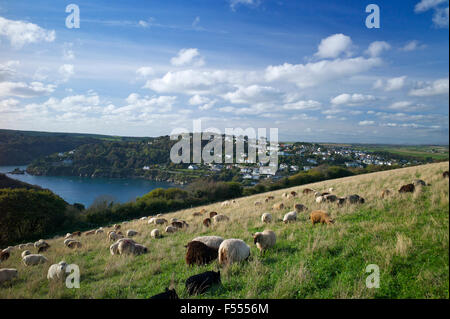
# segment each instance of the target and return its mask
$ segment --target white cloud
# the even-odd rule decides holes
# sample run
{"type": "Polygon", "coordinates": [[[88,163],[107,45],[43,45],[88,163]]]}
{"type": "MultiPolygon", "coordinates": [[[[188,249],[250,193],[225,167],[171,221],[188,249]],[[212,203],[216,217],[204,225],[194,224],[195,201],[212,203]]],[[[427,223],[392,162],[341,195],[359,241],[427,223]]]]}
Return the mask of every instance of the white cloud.
{"type": "Polygon", "coordinates": [[[16,107],[20,104],[20,101],[16,99],[10,98],[9,99],[1,100],[0,101],[0,112],[14,112],[16,107]]]}
{"type": "Polygon", "coordinates": [[[416,13],[428,11],[430,9],[434,8],[442,3],[444,3],[448,1],[449,0],[421,0],[420,2],[416,4],[415,9],[415,11],[416,13]]]}
{"type": "Polygon", "coordinates": [[[363,72],[377,66],[381,65],[382,61],[380,58],[369,58],[358,57],[354,58],[329,60],[323,60],[315,63],[299,64],[294,65],[287,63],[276,66],[268,66],[266,69],[265,77],[268,82],[277,80],[295,83],[298,87],[303,88],[312,87],[327,81],[343,78],[363,72]]]}
{"type": "Polygon", "coordinates": [[[321,103],[317,101],[313,100],[303,100],[292,103],[284,104],[282,109],[289,110],[315,110],[320,109],[321,105],[321,103]]]}
{"type": "Polygon", "coordinates": [[[412,51],[419,49],[422,49],[426,47],[426,45],[422,44],[420,44],[420,42],[416,40],[411,40],[413,41],[408,42],[405,46],[400,49],[403,51],[409,52],[412,51]]]}
{"type": "Polygon", "coordinates": [[[149,25],[149,23],[145,21],[141,20],[139,20],[138,25],[144,28],[147,28],[149,25]]]}
{"type": "Polygon", "coordinates": [[[375,123],[374,121],[366,120],[362,121],[361,121],[357,124],[360,126],[367,126],[374,125],[375,123]]]}
{"type": "Polygon", "coordinates": [[[0,82],[0,97],[14,96],[17,97],[28,98],[40,96],[51,93],[55,90],[56,86],[54,85],[46,85],[40,82],[32,82],[28,84],[23,82],[0,82]]]}
{"type": "Polygon", "coordinates": [[[442,8],[436,9],[432,19],[435,25],[441,28],[448,28],[449,26],[449,7],[445,8],[442,8]]]}
{"type": "Polygon", "coordinates": [[[427,84],[419,88],[411,90],[409,93],[409,95],[422,97],[446,94],[448,95],[449,93],[449,78],[445,78],[441,79],[438,79],[431,83],[427,83],[427,84]]]}
{"type": "Polygon", "coordinates": [[[136,70],[136,74],[140,77],[142,78],[146,78],[154,74],[155,73],[152,67],[147,66],[145,67],[140,67],[140,68],[136,70]]]}
{"type": "Polygon", "coordinates": [[[380,55],[383,51],[388,50],[391,48],[390,44],[384,41],[376,41],[371,43],[366,51],[367,54],[372,57],[376,57],[380,55]]]}
{"type": "Polygon", "coordinates": [[[0,17],[0,36],[6,37],[10,42],[11,46],[18,49],[29,43],[44,42],[53,42],[55,39],[55,31],[53,30],[49,31],[42,28],[35,24],[23,21],[15,20],[11,20],[0,17]]]}
{"type": "Polygon", "coordinates": [[[20,62],[15,60],[7,61],[7,62],[3,64],[0,64],[0,81],[3,81],[12,77],[16,74],[16,69],[14,68],[20,64],[20,62]]]}
{"type": "Polygon", "coordinates": [[[200,22],[200,17],[198,16],[196,16],[192,23],[192,27],[194,28],[198,27],[198,26],[200,22]]]}
{"type": "Polygon", "coordinates": [[[334,105],[350,105],[350,106],[363,104],[367,102],[375,100],[375,97],[371,95],[356,94],[349,94],[345,93],[337,96],[331,99],[330,102],[334,105]]]}
{"type": "Polygon", "coordinates": [[[199,52],[198,49],[194,48],[191,48],[187,49],[182,49],[179,51],[177,56],[172,58],[171,60],[171,64],[175,66],[180,66],[189,65],[200,66],[204,65],[204,61],[203,57],[201,57],[199,52]]]}
{"type": "Polygon", "coordinates": [[[229,101],[234,104],[247,104],[262,103],[272,101],[277,97],[279,97],[280,93],[279,91],[271,87],[266,86],[254,85],[250,85],[252,86],[240,87],[235,91],[226,93],[223,96],[224,99],[229,101]]]}
{"type": "Polygon", "coordinates": [[[61,77],[63,82],[67,82],[75,73],[74,70],[74,66],[71,64],[63,64],[63,65],[59,67],[58,71],[61,77]]]}
{"type": "Polygon", "coordinates": [[[216,99],[212,100],[209,98],[201,96],[197,94],[196,94],[189,99],[188,103],[191,105],[200,105],[199,108],[201,110],[207,110],[212,108],[217,102],[217,100],[216,99]]]}
{"type": "Polygon", "coordinates": [[[378,89],[382,89],[389,92],[390,91],[394,91],[402,89],[404,87],[406,80],[407,76],[401,76],[399,77],[391,78],[386,81],[379,79],[375,82],[374,87],[374,88],[378,89]]]}
{"type": "Polygon", "coordinates": [[[351,54],[350,50],[352,46],[352,42],[351,38],[343,34],[335,34],[321,40],[321,42],[318,47],[318,52],[315,53],[315,56],[322,58],[335,58],[339,57],[342,53],[346,53],[349,57],[351,54]]]}
{"type": "Polygon", "coordinates": [[[238,5],[255,6],[255,7],[259,5],[260,3],[260,1],[258,0],[230,0],[230,6],[233,11],[235,10],[238,5]]]}
{"type": "Polygon", "coordinates": [[[432,20],[435,26],[442,28],[449,28],[449,13],[448,0],[423,0],[415,5],[415,13],[421,13],[427,11],[431,9],[434,11],[432,20]],[[447,6],[442,7],[441,4],[446,4],[447,6]]]}

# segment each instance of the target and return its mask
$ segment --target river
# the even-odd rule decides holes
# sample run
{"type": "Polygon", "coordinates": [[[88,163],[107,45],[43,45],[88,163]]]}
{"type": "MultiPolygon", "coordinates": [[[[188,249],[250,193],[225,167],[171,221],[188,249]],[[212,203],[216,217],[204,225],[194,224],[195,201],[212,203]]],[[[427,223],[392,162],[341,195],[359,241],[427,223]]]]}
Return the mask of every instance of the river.
{"type": "MultiPolygon", "coordinates": [[[[60,176],[34,176],[26,173],[23,175],[7,174],[8,177],[45,188],[49,189],[71,204],[76,203],[80,203],[88,207],[93,203],[96,198],[106,196],[110,199],[114,199],[114,202],[124,203],[135,199],[147,193],[156,188],[165,188],[174,187],[172,183],[151,181],[142,179],[125,179],[99,178],[60,176]]],[[[26,166],[0,166],[0,173],[7,173],[14,170],[15,168],[26,169],[26,166]]]]}

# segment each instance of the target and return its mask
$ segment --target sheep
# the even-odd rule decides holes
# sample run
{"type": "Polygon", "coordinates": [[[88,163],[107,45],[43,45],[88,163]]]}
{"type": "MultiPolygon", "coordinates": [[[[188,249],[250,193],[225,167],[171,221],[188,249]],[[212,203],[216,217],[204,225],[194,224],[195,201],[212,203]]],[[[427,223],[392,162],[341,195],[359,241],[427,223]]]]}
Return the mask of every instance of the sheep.
{"type": "Polygon", "coordinates": [[[19,250],[22,250],[26,248],[27,247],[26,244],[20,244],[18,247],[19,250]]]}
{"type": "Polygon", "coordinates": [[[278,203],[273,205],[273,210],[283,210],[285,206],[284,205],[283,203],[278,203]]]}
{"type": "Polygon", "coordinates": [[[207,213],[207,210],[204,208],[203,207],[200,211],[200,212],[202,215],[207,213]]]}
{"type": "Polygon", "coordinates": [[[145,217],[141,217],[140,220],[146,220],[148,218],[144,216],[145,217]]]}
{"type": "Polygon", "coordinates": [[[116,231],[117,230],[121,229],[121,225],[117,224],[114,224],[113,227],[116,231]]]}
{"type": "Polygon", "coordinates": [[[151,232],[151,237],[154,238],[159,238],[161,236],[160,233],[159,229],[153,229],[151,232]]]}
{"type": "Polygon", "coordinates": [[[214,211],[213,211],[209,213],[209,218],[213,218],[214,216],[218,215],[218,213],[214,211]]]}
{"type": "Polygon", "coordinates": [[[218,250],[208,246],[202,242],[198,241],[191,241],[184,247],[187,248],[185,259],[186,264],[190,266],[195,264],[198,265],[202,265],[207,264],[214,260],[218,258],[218,250]]]}
{"type": "Polygon", "coordinates": [[[95,230],[90,230],[92,231],[88,231],[84,233],[86,237],[87,236],[95,234],[95,230]]]}
{"type": "Polygon", "coordinates": [[[269,213],[264,213],[261,217],[261,221],[264,223],[271,223],[273,219],[272,215],[269,213]]]}
{"type": "Polygon", "coordinates": [[[442,174],[442,176],[445,180],[446,177],[448,180],[449,176],[449,171],[444,171],[442,174]]]}
{"type": "Polygon", "coordinates": [[[295,204],[294,206],[294,210],[298,213],[305,211],[308,209],[305,205],[301,204],[295,204]]]}
{"type": "Polygon", "coordinates": [[[110,231],[108,234],[108,237],[110,241],[117,241],[119,239],[124,237],[124,236],[119,234],[114,231],[110,231]]]}
{"type": "Polygon", "coordinates": [[[158,218],[159,218],[163,216],[164,215],[160,213],[155,216],[158,218]]]}
{"type": "Polygon", "coordinates": [[[203,215],[199,212],[194,212],[192,215],[194,217],[201,216],[203,215]]]}
{"type": "Polygon", "coordinates": [[[324,211],[320,210],[316,210],[310,213],[310,220],[311,220],[313,225],[317,224],[315,223],[329,224],[333,224],[334,222],[334,221],[329,215],[329,214],[324,211]]]}
{"type": "Polygon", "coordinates": [[[166,287],[165,292],[150,297],[150,299],[165,299],[174,300],[179,299],[179,298],[174,288],[169,289],[167,288],[166,287]]]}
{"type": "Polygon", "coordinates": [[[0,284],[5,283],[3,282],[9,281],[16,277],[17,277],[18,272],[17,269],[9,268],[2,268],[4,269],[0,269],[0,284]]]}
{"type": "Polygon", "coordinates": [[[316,191],[310,188],[305,188],[304,190],[303,188],[302,194],[306,195],[309,194],[314,194],[316,191]]]}
{"type": "Polygon", "coordinates": [[[318,204],[325,202],[325,200],[324,196],[317,196],[315,199],[316,203],[320,203],[318,204]]]}
{"type": "Polygon", "coordinates": [[[178,228],[180,228],[189,227],[189,223],[188,225],[185,221],[175,221],[177,222],[173,222],[172,221],[171,226],[178,228]]]}
{"type": "Polygon", "coordinates": [[[225,239],[219,236],[200,236],[195,238],[191,241],[198,241],[203,243],[209,247],[213,248],[217,250],[218,250],[221,244],[224,240],[225,239]]]}
{"type": "Polygon", "coordinates": [[[44,252],[48,250],[50,247],[50,245],[42,239],[34,243],[34,246],[38,249],[38,253],[44,252]]]}
{"type": "Polygon", "coordinates": [[[255,201],[254,204],[254,206],[261,206],[264,204],[260,201],[255,201]]]}
{"type": "Polygon", "coordinates": [[[97,234],[104,233],[104,232],[103,228],[98,228],[100,229],[95,230],[95,234],[97,234]]]}
{"type": "Polygon", "coordinates": [[[273,231],[269,230],[265,230],[262,232],[258,232],[252,235],[254,240],[254,244],[256,245],[260,252],[260,254],[262,254],[268,249],[274,246],[276,242],[276,235],[273,231]]]}
{"type": "Polygon", "coordinates": [[[132,237],[137,235],[139,233],[136,231],[131,229],[127,231],[126,236],[128,237],[132,237]]]}
{"type": "Polygon", "coordinates": [[[190,277],[186,280],[185,285],[189,295],[194,295],[201,294],[207,291],[214,284],[218,284],[221,282],[220,277],[220,271],[216,272],[212,271],[208,271],[203,273],[195,275],[190,277]]]}
{"type": "Polygon", "coordinates": [[[287,223],[292,222],[297,220],[297,213],[296,211],[293,211],[286,213],[283,218],[283,222],[286,224],[287,223]]]}
{"type": "Polygon", "coordinates": [[[148,249],[145,246],[138,244],[132,240],[130,240],[129,238],[119,241],[119,244],[117,248],[118,252],[120,255],[129,254],[139,255],[145,253],[147,253],[148,249]]]}
{"type": "Polygon", "coordinates": [[[7,249],[5,249],[0,252],[0,262],[7,261],[5,260],[9,259],[10,255],[10,251],[7,249]]]}
{"type": "Polygon", "coordinates": [[[228,201],[225,201],[221,203],[221,207],[224,208],[222,207],[227,207],[231,205],[232,204],[228,201]]]}
{"type": "Polygon", "coordinates": [[[31,255],[24,256],[22,259],[23,263],[27,266],[37,265],[48,261],[48,259],[42,255],[38,254],[29,254],[31,255]]]}
{"type": "Polygon", "coordinates": [[[159,225],[167,224],[169,222],[166,219],[162,218],[157,218],[154,220],[154,224],[159,225]]]}
{"type": "Polygon", "coordinates": [[[228,221],[229,221],[229,217],[225,215],[215,215],[212,220],[217,223],[217,222],[228,221]]]}
{"type": "Polygon", "coordinates": [[[207,227],[209,227],[211,224],[211,219],[209,218],[205,218],[207,219],[204,219],[202,223],[207,227]]]}
{"type": "Polygon", "coordinates": [[[384,189],[386,190],[383,190],[381,194],[381,198],[384,198],[389,196],[393,193],[388,189],[384,189]]]}
{"type": "Polygon", "coordinates": [[[427,185],[426,182],[420,179],[418,179],[413,182],[413,183],[416,187],[421,186],[425,186],[427,185]]]}
{"type": "Polygon", "coordinates": [[[411,192],[411,193],[415,191],[415,187],[414,184],[408,184],[401,186],[401,187],[398,192],[400,193],[404,193],[411,192]]]}
{"type": "Polygon", "coordinates": [[[111,245],[110,246],[110,251],[111,255],[115,255],[119,254],[118,250],[119,242],[117,242],[111,245]]]}
{"type": "Polygon", "coordinates": [[[337,196],[336,195],[328,194],[330,195],[325,195],[322,197],[326,200],[324,201],[331,202],[335,202],[337,200],[337,196]]]}
{"type": "Polygon", "coordinates": [[[247,260],[250,255],[250,247],[243,241],[239,239],[225,239],[219,247],[219,264],[223,265],[224,264],[231,264],[236,262],[240,262],[244,260],[247,260]]]}
{"type": "Polygon", "coordinates": [[[72,235],[71,233],[67,233],[64,238],[65,239],[69,239],[73,236],[72,235]]]}
{"type": "Polygon", "coordinates": [[[72,249],[76,248],[80,248],[82,247],[82,243],[79,241],[71,240],[73,241],[70,241],[67,245],[67,247],[72,249]]]}
{"type": "Polygon", "coordinates": [[[74,232],[70,235],[75,236],[76,236],[80,237],[81,235],[81,231],[78,231],[74,232]]]}
{"type": "Polygon", "coordinates": [[[26,256],[31,254],[32,253],[28,250],[24,250],[21,254],[21,256],[22,258],[26,256]]]}
{"type": "Polygon", "coordinates": [[[284,192],[285,193],[282,193],[281,197],[284,198],[288,198],[288,193],[284,192]]]}
{"type": "Polygon", "coordinates": [[[179,221],[177,218],[171,218],[170,220],[170,224],[171,223],[179,221]]]}
{"type": "Polygon", "coordinates": [[[334,190],[333,186],[332,188],[331,186],[328,190],[328,192],[332,193],[334,190]]]}
{"type": "Polygon", "coordinates": [[[338,200],[338,206],[342,206],[347,202],[347,198],[345,197],[339,197],[338,200]]]}
{"type": "Polygon", "coordinates": [[[65,279],[66,271],[66,269],[68,265],[65,261],[62,261],[57,264],[54,264],[49,267],[47,275],[47,279],[50,280],[56,279],[60,280],[65,279]]]}
{"type": "Polygon", "coordinates": [[[293,191],[291,191],[290,194],[291,196],[296,197],[297,196],[297,192],[293,191]]]}
{"type": "Polygon", "coordinates": [[[346,197],[346,201],[347,201],[351,204],[364,204],[365,201],[364,198],[363,198],[356,194],[354,194],[346,197]]]}
{"type": "Polygon", "coordinates": [[[270,201],[275,199],[274,196],[267,196],[265,199],[265,201],[266,203],[270,201]]]}
{"type": "Polygon", "coordinates": [[[154,224],[154,222],[156,218],[154,217],[153,217],[149,219],[147,223],[150,224],[154,224]]]}
{"type": "Polygon", "coordinates": [[[172,226],[167,226],[165,230],[166,233],[175,233],[177,230],[177,228],[172,226]]]}

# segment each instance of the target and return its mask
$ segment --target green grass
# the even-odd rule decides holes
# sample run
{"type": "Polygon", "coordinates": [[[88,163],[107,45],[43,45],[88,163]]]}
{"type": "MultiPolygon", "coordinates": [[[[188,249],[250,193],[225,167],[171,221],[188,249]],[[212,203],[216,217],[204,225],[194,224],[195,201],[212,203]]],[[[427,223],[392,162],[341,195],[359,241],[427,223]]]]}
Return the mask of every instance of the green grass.
{"type": "Polygon", "coordinates": [[[231,222],[206,228],[201,223],[201,217],[193,217],[191,213],[201,208],[185,210],[168,214],[166,218],[176,217],[186,219],[191,227],[173,234],[166,234],[160,239],[152,239],[149,235],[154,226],[142,221],[133,221],[123,226],[124,230],[133,228],[141,232],[135,239],[149,248],[149,253],[141,256],[110,256],[109,243],[105,234],[80,238],[84,246],[76,252],[65,248],[60,237],[49,241],[52,247],[46,254],[52,264],[62,260],[79,265],[81,272],[81,289],[66,289],[62,283],[48,282],[45,275],[50,264],[24,267],[20,261],[20,251],[15,251],[9,260],[1,264],[2,268],[18,268],[19,277],[1,286],[0,298],[147,298],[173,285],[181,298],[188,298],[183,282],[190,276],[204,271],[221,269],[222,283],[203,295],[191,298],[449,298],[449,200],[448,179],[443,179],[441,173],[449,168],[446,162],[333,180],[292,188],[301,194],[295,199],[283,200],[281,194],[287,190],[272,192],[276,199],[261,208],[254,208],[254,201],[263,199],[269,194],[261,194],[238,200],[238,205],[222,209],[219,203],[204,207],[209,211],[218,211],[231,217],[231,222]],[[251,245],[251,258],[246,262],[222,268],[215,262],[205,266],[188,267],[184,262],[185,244],[199,235],[219,235],[225,238],[239,238],[251,245]],[[302,195],[301,190],[306,187],[323,190],[333,187],[338,196],[358,193],[367,199],[365,205],[339,207],[333,204],[316,204],[312,195],[302,195]],[[336,221],[334,225],[311,225],[307,213],[300,214],[297,222],[285,225],[278,220],[296,204],[301,202],[311,209],[323,209],[329,212],[336,221]],[[277,244],[262,257],[253,243],[251,233],[271,228],[277,235],[277,244]],[[380,271],[380,289],[370,289],[365,286],[366,268],[370,264],[378,264],[380,271]],[[419,177],[431,184],[412,194],[399,195],[396,191],[401,185],[419,177]],[[261,223],[260,215],[268,210],[274,215],[274,222],[268,226],[261,223]],[[380,192],[387,187],[396,193],[390,198],[380,199],[380,192]],[[282,211],[271,211],[272,204],[283,201],[288,207],[282,211]]]}

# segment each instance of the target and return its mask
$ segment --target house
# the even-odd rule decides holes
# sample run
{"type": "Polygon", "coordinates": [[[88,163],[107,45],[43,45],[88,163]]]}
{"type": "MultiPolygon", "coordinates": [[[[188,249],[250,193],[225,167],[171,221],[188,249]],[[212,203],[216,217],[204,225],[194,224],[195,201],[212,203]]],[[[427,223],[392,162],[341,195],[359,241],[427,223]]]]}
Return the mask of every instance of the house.
{"type": "Polygon", "coordinates": [[[192,164],[188,166],[188,169],[191,170],[196,170],[199,168],[195,165],[192,165],[192,164]]]}
{"type": "Polygon", "coordinates": [[[150,170],[150,167],[149,166],[145,166],[141,169],[146,170],[150,170]]]}

